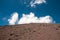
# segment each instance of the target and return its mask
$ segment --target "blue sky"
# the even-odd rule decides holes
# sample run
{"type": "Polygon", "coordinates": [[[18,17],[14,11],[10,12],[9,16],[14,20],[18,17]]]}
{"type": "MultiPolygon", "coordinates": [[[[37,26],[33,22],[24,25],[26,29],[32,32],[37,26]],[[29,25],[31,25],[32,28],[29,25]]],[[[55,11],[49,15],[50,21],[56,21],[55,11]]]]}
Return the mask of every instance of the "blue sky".
{"type": "Polygon", "coordinates": [[[34,7],[31,7],[29,3],[32,1],[30,0],[0,0],[0,25],[8,25],[9,24],[8,21],[9,17],[10,18],[12,13],[16,12],[20,15],[19,16],[20,19],[23,13],[28,14],[31,12],[33,12],[37,17],[49,15],[52,17],[53,17],[53,19],[57,22],[55,23],[60,23],[60,0],[46,0],[46,3],[39,4],[34,7]],[[23,3],[26,2],[25,4],[23,3]],[[27,6],[28,4],[28,8],[27,6]]]}

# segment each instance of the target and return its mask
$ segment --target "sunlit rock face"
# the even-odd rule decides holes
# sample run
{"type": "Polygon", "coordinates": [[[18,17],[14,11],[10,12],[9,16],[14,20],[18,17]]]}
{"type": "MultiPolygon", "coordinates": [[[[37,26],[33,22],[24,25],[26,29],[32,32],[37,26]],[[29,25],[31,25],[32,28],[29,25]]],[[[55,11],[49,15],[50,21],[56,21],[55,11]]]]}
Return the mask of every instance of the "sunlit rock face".
{"type": "Polygon", "coordinates": [[[15,25],[1,26],[0,29],[0,40],[60,40],[60,24],[50,24],[40,23],[42,24],[36,23],[31,24],[33,23],[29,24],[25,24],[15,25]]]}

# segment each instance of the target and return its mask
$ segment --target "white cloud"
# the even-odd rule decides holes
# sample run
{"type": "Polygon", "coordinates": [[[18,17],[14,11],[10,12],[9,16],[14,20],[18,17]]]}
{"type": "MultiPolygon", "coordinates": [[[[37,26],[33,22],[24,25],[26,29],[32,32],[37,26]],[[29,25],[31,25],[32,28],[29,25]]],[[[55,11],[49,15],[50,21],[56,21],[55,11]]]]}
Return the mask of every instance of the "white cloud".
{"type": "Polygon", "coordinates": [[[29,24],[29,23],[55,23],[55,21],[54,22],[51,16],[48,15],[43,17],[40,17],[39,18],[35,16],[34,13],[30,12],[30,14],[22,14],[22,17],[18,20],[18,15],[20,15],[18,13],[15,12],[15,13],[12,14],[10,19],[8,19],[9,25],[15,25],[15,24],[29,24]],[[18,21],[17,20],[18,20],[18,21]]]}
{"type": "Polygon", "coordinates": [[[36,5],[34,4],[39,4],[46,3],[46,0],[32,0],[30,3],[31,7],[34,7],[36,5]]]}
{"type": "Polygon", "coordinates": [[[34,13],[30,12],[30,14],[26,15],[27,14],[23,14],[21,18],[18,22],[18,24],[24,24],[35,23],[54,23],[56,21],[53,21],[52,17],[48,15],[43,17],[39,17],[39,18],[34,15],[34,13]]]}
{"type": "Polygon", "coordinates": [[[8,19],[9,23],[9,25],[15,25],[15,24],[18,19],[18,14],[19,13],[15,12],[11,15],[11,17],[12,18],[8,19]]]}

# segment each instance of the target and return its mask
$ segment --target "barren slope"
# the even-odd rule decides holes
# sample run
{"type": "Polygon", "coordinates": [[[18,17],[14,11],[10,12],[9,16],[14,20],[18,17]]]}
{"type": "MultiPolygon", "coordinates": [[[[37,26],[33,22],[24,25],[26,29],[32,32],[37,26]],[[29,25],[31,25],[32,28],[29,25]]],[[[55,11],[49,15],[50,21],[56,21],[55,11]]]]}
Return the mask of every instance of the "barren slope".
{"type": "Polygon", "coordinates": [[[60,40],[60,24],[23,24],[19,25],[13,25],[0,27],[0,40],[60,40]]]}

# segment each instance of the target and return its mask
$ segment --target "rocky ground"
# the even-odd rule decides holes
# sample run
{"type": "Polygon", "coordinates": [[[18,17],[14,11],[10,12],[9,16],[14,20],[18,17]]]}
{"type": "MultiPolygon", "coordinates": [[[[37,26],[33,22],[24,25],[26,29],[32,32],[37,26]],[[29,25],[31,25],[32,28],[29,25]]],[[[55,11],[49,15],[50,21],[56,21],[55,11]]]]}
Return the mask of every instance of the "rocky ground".
{"type": "Polygon", "coordinates": [[[36,23],[32,23],[34,24],[28,24],[14,25],[10,25],[4,26],[0,26],[0,40],[60,40],[60,24],[48,24],[40,23],[42,24],[36,23]]]}

